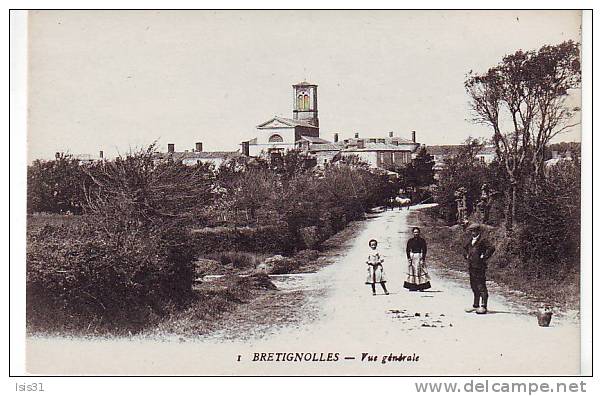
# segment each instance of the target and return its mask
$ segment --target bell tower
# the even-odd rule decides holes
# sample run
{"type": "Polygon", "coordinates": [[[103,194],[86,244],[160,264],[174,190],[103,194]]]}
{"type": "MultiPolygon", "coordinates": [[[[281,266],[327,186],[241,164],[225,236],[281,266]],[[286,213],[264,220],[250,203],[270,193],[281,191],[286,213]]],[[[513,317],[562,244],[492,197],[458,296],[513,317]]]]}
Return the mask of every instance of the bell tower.
{"type": "Polygon", "coordinates": [[[305,121],[314,126],[319,127],[317,97],[317,85],[304,81],[297,84],[293,85],[294,100],[293,101],[293,120],[305,121]]]}

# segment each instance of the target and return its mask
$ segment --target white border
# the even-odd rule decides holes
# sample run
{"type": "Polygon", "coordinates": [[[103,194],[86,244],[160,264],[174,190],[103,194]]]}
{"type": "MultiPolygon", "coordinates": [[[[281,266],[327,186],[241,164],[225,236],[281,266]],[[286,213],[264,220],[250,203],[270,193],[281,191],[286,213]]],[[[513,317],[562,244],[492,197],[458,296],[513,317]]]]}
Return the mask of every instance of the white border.
{"type": "MultiPolygon", "coordinates": [[[[85,393],[95,395],[120,390],[119,394],[130,392],[153,394],[183,392],[205,394],[209,393],[220,394],[226,391],[237,391],[253,394],[278,394],[299,395],[318,390],[322,393],[370,393],[374,392],[401,393],[415,393],[412,378],[339,378],[320,379],[296,378],[292,379],[274,378],[197,378],[46,378],[41,380],[46,384],[47,392],[66,395],[85,393]]],[[[25,232],[24,215],[25,211],[26,117],[25,89],[26,85],[26,31],[22,14],[13,12],[11,16],[11,90],[10,175],[11,262],[25,262],[25,232]]],[[[592,125],[590,116],[593,111],[591,96],[592,69],[586,52],[593,47],[591,40],[591,19],[584,18],[583,29],[584,75],[582,140],[583,144],[582,225],[582,266],[593,263],[591,238],[593,220],[600,220],[599,211],[590,214],[593,188],[592,183],[592,125]]],[[[53,2],[41,1],[13,1],[12,7],[25,8],[140,8],[250,8],[299,8],[300,2],[267,1],[248,3],[240,1],[209,1],[202,3],[195,3],[179,0],[169,2],[149,1],[142,3],[131,1],[79,2],[70,0],[53,2]]],[[[24,375],[24,291],[14,285],[24,284],[24,272],[18,269],[11,272],[11,375],[24,375]]],[[[480,8],[486,5],[492,8],[517,9],[532,7],[559,8],[592,8],[592,1],[566,1],[550,0],[544,4],[535,1],[511,0],[503,2],[454,1],[455,8],[480,8]]],[[[356,1],[345,3],[347,8],[384,8],[398,6],[417,8],[450,8],[445,1],[431,1],[414,4],[398,4],[380,0],[375,0],[369,3],[356,1]]],[[[584,270],[582,286],[582,313],[591,312],[591,288],[592,274],[584,270]]],[[[592,317],[582,315],[582,358],[590,351],[592,317]]],[[[305,8],[330,8],[339,6],[336,2],[329,0],[309,0],[302,3],[305,8]]],[[[599,381],[586,380],[589,392],[600,390],[599,381]]],[[[14,389],[14,383],[22,383],[25,379],[8,379],[8,390],[14,389]]],[[[582,371],[587,371],[590,362],[583,361],[582,371]]],[[[596,269],[596,283],[600,285],[599,276],[601,269],[596,269]]],[[[594,89],[599,93],[599,83],[595,81],[594,89]]],[[[599,316],[595,316],[593,322],[599,325],[599,316]]],[[[5,359],[2,367],[8,371],[5,359]]],[[[5,325],[2,333],[7,336],[5,325]]],[[[4,32],[8,32],[8,26],[4,26],[4,32]]],[[[596,54],[593,61],[598,64],[596,54]]],[[[440,378],[445,381],[454,378],[440,378]]],[[[542,382],[543,378],[532,382],[542,382]]],[[[509,381],[513,378],[502,378],[509,381]]],[[[7,22],[5,17],[2,24],[7,22]]]]}
{"type": "Polygon", "coordinates": [[[27,20],[25,11],[15,11],[10,14],[10,31],[11,35],[10,58],[10,195],[10,293],[11,298],[10,317],[11,338],[10,349],[10,374],[24,373],[25,319],[25,295],[24,291],[25,279],[25,248],[26,178],[26,137],[27,101],[26,97],[27,89],[26,73],[27,69],[27,20]],[[24,263],[17,266],[13,263],[24,263]]]}
{"type": "Polygon", "coordinates": [[[582,231],[581,246],[581,344],[581,369],[582,375],[592,375],[592,357],[591,353],[592,347],[592,266],[593,262],[592,251],[592,218],[590,214],[592,206],[592,140],[593,136],[592,123],[592,63],[591,52],[592,48],[591,35],[593,17],[591,12],[584,12],[582,20],[582,70],[583,76],[582,87],[582,134],[582,177],[581,194],[582,220],[581,227],[582,231]]]}

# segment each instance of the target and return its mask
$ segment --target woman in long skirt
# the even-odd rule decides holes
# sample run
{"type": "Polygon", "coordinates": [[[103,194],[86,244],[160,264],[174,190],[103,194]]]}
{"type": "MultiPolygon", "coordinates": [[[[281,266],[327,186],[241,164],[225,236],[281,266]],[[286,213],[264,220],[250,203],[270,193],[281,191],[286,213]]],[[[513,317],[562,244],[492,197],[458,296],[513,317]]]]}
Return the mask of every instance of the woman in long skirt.
{"type": "Polygon", "coordinates": [[[389,293],[385,285],[386,281],[384,270],[382,264],[384,261],[377,249],[378,242],[373,238],[369,243],[370,248],[366,262],[368,266],[366,284],[370,284],[372,289],[372,294],[376,296],[376,284],[379,282],[385,294],[388,295],[389,293]]]}
{"type": "Polygon", "coordinates": [[[430,288],[430,277],[427,271],[426,264],[427,245],[425,240],[420,235],[420,230],[418,227],[414,227],[412,231],[414,236],[408,240],[406,251],[408,262],[408,271],[406,280],[403,286],[411,291],[422,291],[430,288]]]}

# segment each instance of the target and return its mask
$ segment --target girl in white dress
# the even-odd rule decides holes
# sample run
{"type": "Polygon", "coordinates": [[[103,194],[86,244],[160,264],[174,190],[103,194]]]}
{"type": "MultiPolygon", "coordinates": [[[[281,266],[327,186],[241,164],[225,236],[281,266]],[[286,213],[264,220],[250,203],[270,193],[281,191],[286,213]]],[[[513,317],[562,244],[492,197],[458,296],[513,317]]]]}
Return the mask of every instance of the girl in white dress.
{"type": "Polygon", "coordinates": [[[389,293],[387,290],[385,285],[386,281],[384,270],[382,264],[384,261],[377,249],[378,242],[373,238],[369,243],[370,248],[366,262],[368,266],[366,283],[371,285],[373,295],[376,295],[376,283],[380,283],[381,286],[385,294],[388,295],[389,293]]]}

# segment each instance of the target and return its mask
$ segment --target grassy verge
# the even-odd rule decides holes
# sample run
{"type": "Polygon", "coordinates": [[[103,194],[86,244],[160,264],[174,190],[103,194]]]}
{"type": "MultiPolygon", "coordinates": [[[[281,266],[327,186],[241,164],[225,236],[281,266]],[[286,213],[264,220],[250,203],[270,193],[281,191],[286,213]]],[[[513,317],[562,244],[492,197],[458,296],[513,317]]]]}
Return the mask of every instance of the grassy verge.
{"type": "MultiPolygon", "coordinates": [[[[535,305],[541,303],[553,306],[563,310],[578,310],[580,294],[579,287],[579,274],[558,274],[558,278],[550,279],[542,276],[538,277],[524,270],[525,266],[517,262],[517,258],[507,253],[501,235],[501,230],[493,228],[488,231],[487,236],[496,247],[496,252],[490,260],[486,278],[512,290],[522,292],[535,305]]],[[[424,210],[410,212],[410,223],[422,227],[428,240],[429,261],[433,266],[448,270],[467,272],[467,265],[462,255],[462,245],[469,238],[460,226],[447,226],[443,221],[433,218],[424,210]]]]}
{"type": "MultiPolygon", "coordinates": [[[[249,267],[238,268],[227,264],[220,272],[226,276],[209,282],[198,282],[195,287],[196,298],[187,309],[168,316],[158,325],[145,331],[142,335],[152,337],[156,336],[163,337],[173,335],[185,337],[205,336],[223,339],[259,338],[268,336],[283,326],[299,326],[314,319],[316,310],[308,298],[321,291],[278,290],[265,274],[255,274],[248,277],[237,276],[251,274],[249,267]]],[[[348,248],[353,238],[366,223],[360,221],[348,223],[345,229],[334,235],[324,242],[320,251],[302,251],[295,256],[299,264],[291,273],[315,272],[334,262],[341,252],[348,248]]],[[[238,257],[234,253],[225,256],[238,257]]]]}
{"type": "MultiPolygon", "coordinates": [[[[196,262],[197,279],[207,275],[224,275],[224,277],[210,282],[197,282],[194,286],[193,294],[188,298],[184,306],[176,306],[169,302],[162,305],[159,312],[141,321],[134,326],[129,322],[105,324],[102,316],[82,317],[63,310],[46,309],[38,304],[29,304],[27,315],[28,334],[47,335],[95,336],[121,336],[132,332],[144,335],[196,335],[231,330],[234,336],[251,333],[237,329],[262,328],[266,330],[274,325],[294,322],[312,316],[303,311],[306,298],[305,292],[277,290],[266,275],[256,274],[255,268],[274,254],[238,251],[217,252],[196,262]],[[253,275],[243,279],[237,275],[253,275]]],[[[281,257],[280,261],[287,265],[281,265],[276,273],[293,273],[314,272],[332,262],[363,223],[357,221],[350,223],[342,230],[325,241],[319,250],[303,250],[290,257],[281,257]]],[[[48,226],[64,227],[65,232],[74,229],[81,223],[83,217],[72,215],[39,214],[28,216],[28,233],[36,233],[48,226]]]]}

